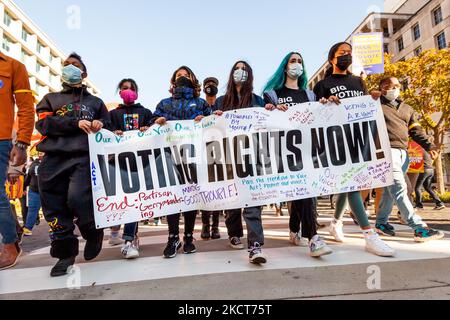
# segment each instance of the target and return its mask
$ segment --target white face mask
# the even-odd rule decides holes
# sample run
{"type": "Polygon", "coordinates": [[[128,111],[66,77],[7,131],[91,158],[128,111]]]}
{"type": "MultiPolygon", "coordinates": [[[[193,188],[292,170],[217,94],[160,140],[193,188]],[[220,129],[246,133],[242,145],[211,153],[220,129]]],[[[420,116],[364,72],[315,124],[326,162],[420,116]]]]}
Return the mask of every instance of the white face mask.
{"type": "Polygon", "coordinates": [[[245,83],[248,79],[248,72],[242,69],[239,69],[235,70],[233,75],[234,81],[237,84],[241,83],[245,83]]]}
{"type": "Polygon", "coordinates": [[[399,88],[395,88],[397,89],[387,90],[387,92],[384,96],[387,100],[392,102],[393,101],[399,98],[400,94],[400,90],[399,88]]]}
{"type": "Polygon", "coordinates": [[[303,74],[304,71],[303,68],[302,64],[298,63],[294,63],[294,64],[289,65],[288,72],[287,71],[288,76],[292,79],[296,79],[300,78],[303,74]]]}

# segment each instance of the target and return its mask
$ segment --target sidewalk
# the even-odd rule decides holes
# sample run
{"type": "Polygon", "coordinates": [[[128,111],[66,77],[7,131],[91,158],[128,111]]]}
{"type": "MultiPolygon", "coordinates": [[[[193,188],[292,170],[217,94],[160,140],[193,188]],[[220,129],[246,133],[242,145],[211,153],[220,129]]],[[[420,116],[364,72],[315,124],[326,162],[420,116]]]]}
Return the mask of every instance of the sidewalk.
{"type": "MultiPolygon", "coordinates": [[[[200,241],[201,220],[197,219],[196,234],[198,253],[191,255],[180,255],[171,260],[162,259],[162,254],[167,236],[167,226],[156,227],[146,226],[141,227],[141,258],[134,261],[121,260],[120,247],[111,248],[107,243],[108,235],[105,239],[104,250],[98,259],[90,263],[78,259],[74,274],[67,277],[52,279],[48,274],[55,261],[49,257],[49,240],[39,238],[49,229],[44,225],[39,226],[36,238],[24,239],[25,255],[14,269],[0,271],[0,299],[309,299],[314,298],[357,299],[417,299],[422,298],[449,299],[450,293],[450,232],[445,240],[422,244],[413,243],[412,231],[408,227],[397,225],[398,237],[385,239],[397,250],[396,258],[381,258],[365,252],[363,237],[351,219],[346,219],[344,228],[349,241],[342,245],[331,241],[326,229],[320,231],[335,252],[331,255],[318,260],[309,257],[308,249],[291,246],[288,241],[288,216],[276,217],[272,211],[264,211],[264,224],[267,241],[265,251],[269,256],[268,264],[262,267],[249,265],[247,251],[234,251],[228,245],[226,229],[221,218],[222,240],[200,241]],[[370,266],[379,266],[381,274],[381,290],[368,290],[367,281],[371,274],[367,272],[370,266]],[[74,286],[81,286],[80,290],[66,289],[74,286]]],[[[332,213],[326,201],[320,201],[320,222],[326,225],[330,222],[332,213]]],[[[439,212],[444,226],[449,224],[448,219],[450,208],[439,212]]],[[[433,221],[437,220],[436,212],[426,212],[433,221]]],[[[81,243],[80,250],[85,246],[81,243]]]]}

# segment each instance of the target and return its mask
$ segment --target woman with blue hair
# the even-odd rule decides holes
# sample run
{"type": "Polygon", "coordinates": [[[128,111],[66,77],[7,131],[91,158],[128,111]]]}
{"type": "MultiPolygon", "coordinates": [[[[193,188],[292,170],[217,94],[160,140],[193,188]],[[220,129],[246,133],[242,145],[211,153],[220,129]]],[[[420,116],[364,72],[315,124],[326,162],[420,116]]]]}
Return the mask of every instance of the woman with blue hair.
{"type": "MultiPolygon", "coordinates": [[[[314,93],[306,89],[308,80],[303,59],[300,53],[294,52],[290,52],[283,60],[276,72],[269,81],[264,90],[264,98],[266,103],[266,109],[270,111],[277,109],[283,111],[287,111],[290,107],[307,102],[316,101],[316,97],[314,93]]],[[[297,246],[309,246],[311,257],[319,257],[333,253],[332,251],[317,234],[317,200],[313,198],[293,201],[291,207],[290,224],[290,239],[291,243],[297,246]]]]}

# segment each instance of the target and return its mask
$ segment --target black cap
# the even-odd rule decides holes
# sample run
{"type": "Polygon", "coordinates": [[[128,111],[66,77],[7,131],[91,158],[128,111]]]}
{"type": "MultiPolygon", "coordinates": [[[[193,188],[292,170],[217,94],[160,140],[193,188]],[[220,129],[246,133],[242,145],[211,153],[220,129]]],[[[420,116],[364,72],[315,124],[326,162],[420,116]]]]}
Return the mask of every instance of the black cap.
{"type": "Polygon", "coordinates": [[[218,88],[219,84],[219,80],[217,78],[213,77],[208,77],[210,78],[205,79],[203,83],[203,86],[207,86],[205,85],[211,82],[214,83],[218,88]]]}

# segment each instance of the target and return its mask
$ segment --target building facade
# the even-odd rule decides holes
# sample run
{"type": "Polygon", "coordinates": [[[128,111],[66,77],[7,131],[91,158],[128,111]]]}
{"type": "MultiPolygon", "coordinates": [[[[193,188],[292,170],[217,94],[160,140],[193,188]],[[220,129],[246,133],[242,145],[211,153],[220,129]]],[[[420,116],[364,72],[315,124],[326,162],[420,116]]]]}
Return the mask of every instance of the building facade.
{"type": "MultiPolygon", "coordinates": [[[[434,48],[439,49],[448,48],[450,39],[450,0],[385,0],[384,9],[385,12],[369,14],[363,21],[349,36],[345,41],[351,41],[352,34],[371,32],[383,32],[384,36],[384,51],[393,55],[392,60],[394,62],[402,60],[406,60],[421,53],[422,51],[434,48]]],[[[321,67],[310,79],[309,86],[312,89],[324,76],[329,62],[325,62],[321,67]]]]}
{"type": "MultiPolygon", "coordinates": [[[[13,1],[7,0],[0,0],[0,38],[2,44],[0,50],[5,54],[13,58],[22,62],[26,67],[30,77],[30,81],[31,89],[37,93],[39,101],[46,94],[50,92],[58,92],[61,88],[61,74],[62,64],[66,57],[47,36],[13,1]]],[[[99,91],[91,81],[86,80],[85,83],[92,94],[99,95],[99,91]]]]}

